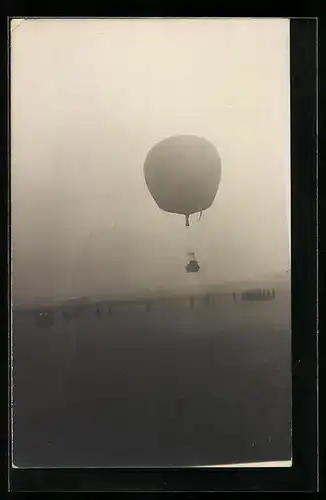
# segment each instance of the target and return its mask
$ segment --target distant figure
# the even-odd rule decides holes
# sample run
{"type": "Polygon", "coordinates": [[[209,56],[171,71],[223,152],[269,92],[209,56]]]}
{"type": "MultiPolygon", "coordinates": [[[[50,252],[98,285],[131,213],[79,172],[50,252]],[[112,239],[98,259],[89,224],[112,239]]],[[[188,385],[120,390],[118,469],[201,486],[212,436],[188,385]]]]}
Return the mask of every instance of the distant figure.
{"type": "Polygon", "coordinates": [[[38,326],[49,327],[53,325],[54,323],[54,318],[53,314],[46,312],[40,312],[37,317],[37,324],[38,326]]]}
{"type": "Polygon", "coordinates": [[[273,289],[272,292],[272,298],[275,298],[275,289],[273,289]]]}
{"type": "Polygon", "coordinates": [[[236,294],[234,291],[232,295],[233,295],[233,301],[236,302],[236,294]]]}
{"type": "Polygon", "coordinates": [[[108,312],[110,316],[112,313],[112,308],[110,304],[108,307],[108,312]]]}
{"type": "Polygon", "coordinates": [[[99,308],[97,308],[96,311],[96,315],[98,320],[101,319],[101,313],[99,308]]]}

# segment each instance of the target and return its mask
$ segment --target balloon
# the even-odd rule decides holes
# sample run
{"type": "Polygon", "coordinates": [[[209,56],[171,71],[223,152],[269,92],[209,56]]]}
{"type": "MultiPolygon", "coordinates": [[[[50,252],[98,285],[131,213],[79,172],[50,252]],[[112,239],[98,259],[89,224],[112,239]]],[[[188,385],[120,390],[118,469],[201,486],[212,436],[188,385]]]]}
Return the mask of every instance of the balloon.
{"type": "Polygon", "coordinates": [[[180,135],[165,139],[156,144],[149,152],[144,162],[144,176],[149,191],[159,208],[167,212],[186,215],[186,225],[189,225],[189,216],[194,213],[201,212],[209,208],[215,199],[221,178],[221,160],[214,146],[208,140],[192,135],[180,135]]]}

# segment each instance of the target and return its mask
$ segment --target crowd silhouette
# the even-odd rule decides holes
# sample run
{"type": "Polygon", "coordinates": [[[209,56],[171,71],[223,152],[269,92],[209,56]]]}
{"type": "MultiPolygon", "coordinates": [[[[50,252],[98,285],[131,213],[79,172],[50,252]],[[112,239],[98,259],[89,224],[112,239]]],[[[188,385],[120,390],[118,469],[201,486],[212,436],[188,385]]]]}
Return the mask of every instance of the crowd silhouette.
{"type": "MultiPolygon", "coordinates": [[[[67,308],[57,312],[61,313],[61,318],[65,323],[81,317],[86,312],[86,308],[99,322],[104,316],[111,316],[114,312],[114,304],[110,303],[95,306],[94,309],[89,311],[88,307],[67,308]]],[[[239,292],[233,291],[231,295],[233,302],[236,303],[239,301],[256,301],[273,300],[276,296],[276,292],[274,288],[259,288],[257,289],[252,289],[239,292]]],[[[205,293],[204,296],[189,296],[189,308],[193,310],[198,302],[210,307],[215,307],[217,295],[213,293],[205,293]]],[[[52,310],[38,311],[36,315],[36,325],[42,327],[51,327],[55,322],[55,317],[59,315],[52,310]]],[[[150,301],[144,301],[143,304],[145,312],[150,313],[154,304],[150,301]]]]}

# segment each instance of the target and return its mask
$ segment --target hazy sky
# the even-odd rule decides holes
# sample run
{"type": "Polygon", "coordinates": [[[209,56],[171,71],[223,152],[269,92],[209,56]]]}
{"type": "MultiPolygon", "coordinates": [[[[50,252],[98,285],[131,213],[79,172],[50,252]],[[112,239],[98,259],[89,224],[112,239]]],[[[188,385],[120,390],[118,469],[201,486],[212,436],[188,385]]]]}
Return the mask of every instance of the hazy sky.
{"type": "Polygon", "coordinates": [[[25,20],[11,35],[11,98],[13,297],[18,303],[42,297],[121,292],[163,288],[170,289],[189,283],[212,284],[287,269],[289,265],[290,110],[289,93],[289,20],[159,20],[62,20],[25,20]],[[184,217],[161,212],[148,192],[143,175],[143,162],[150,148],[159,140],[175,134],[194,134],[210,140],[217,148],[222,160],[222,177],[219,190],[213,205],[198,224],[194,215],[192,228],[184,228],[184,217]],[[189,275],[185,272],[186,252],[194,249],[202,267],[198,274],[189,275]]]}

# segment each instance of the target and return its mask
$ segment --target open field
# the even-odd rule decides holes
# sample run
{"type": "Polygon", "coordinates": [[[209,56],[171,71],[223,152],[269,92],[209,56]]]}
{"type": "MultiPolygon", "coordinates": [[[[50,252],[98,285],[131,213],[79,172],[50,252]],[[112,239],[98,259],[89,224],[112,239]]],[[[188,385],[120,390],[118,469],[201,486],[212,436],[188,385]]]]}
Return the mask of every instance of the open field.
{"type": "Polygon", "coordinates": [[[53,466],[171,466],[220,464],[225,463],[288,460],[291,456],[291,372],[289,301],[284,294],[273,301],[234,304],[231,300],[216,300],[213,306],[197,303],[192,310],[187,302],[156,303],[148,315],[140,305],[118,309],[111,316],[104,310],[100,320],[88,309],[80,319],[69,322],[57,318],[52,328],[37,327],[32,314],[13,314],[14,385],[14,462],[16,466],[36,467],[53,466]]]}

